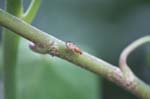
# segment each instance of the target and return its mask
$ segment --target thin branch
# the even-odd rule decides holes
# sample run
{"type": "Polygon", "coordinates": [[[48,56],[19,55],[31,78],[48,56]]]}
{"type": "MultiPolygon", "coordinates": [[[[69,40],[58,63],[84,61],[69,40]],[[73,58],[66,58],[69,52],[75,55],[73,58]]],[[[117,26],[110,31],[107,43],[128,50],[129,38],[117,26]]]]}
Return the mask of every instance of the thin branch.
{"type": "Polygon", "coordinates": [[[123,68],[128,67],[127,62],[127,58],[132,51],[133,51],[140,46],[147,43],[150,43],[150,36],[147,36],[143,37],[135,41],[131,44],[125,48],[121,54],[119,64],[120,62],[120,67],[123,72],[124,70],[125,69],[123,68]]]}
{"type": "MultiPolygon", "coordinates": [[[[140,83],[141,84],[135,88],[138,90],[147,90],[142,88],[144,87],[140,88],[142,87],[140,85],[144,85],[142,84],[144,83],[138,79],[140,78],[137,78],[130,68],[127,63],[127,59],[130,53],[140,46],[147,43],[150,43],[150,36],[149,35],[144,37],[143,37],[135,41],[126,47],[122,52],[120,56],[119,63],[120,68],[123,73],[124,78],[128,84],[129,85],[130,84],[131,85],[135,80],[139,80],[138,82],[140,82],[140,83]]],[[[150,96],[147,94],[142,94],[145,95],[150,96]]],[[[150,92],[150,88],[149,90],[146,91],[150,92]]]]}
{"type": "Polygon", "coordinates": [[[125,78],[129,80],[128,81],[129,83],[133,81],[135,77],[135,76],[131,69],[130,68],[127,63],[127,59],[130,53],[136,49],[138,47],[146,43],[150,43],[150,36],[147,36],[143,37],[135,41],[128,46],[124,49],[120,56],[119,63],[120,68],[123,73],[125,78]]]}
{"type": "Polygon", "coordinates": [[[22,17],[23,20],[29,23],[33,22],[32,21],[35,17],[37,13],[37,11],[38,11],[41,4],[41,0],[32,0],[28,8],[25,12],[22,17]]]}
{"type": "Polygon", "coordinates": [[[74,44],[69,44],[58,39],[34,27],[15,17],[9,14],[2,10],[0,10],[0,24],[5,27],[15,32],[19,35],[33,42],[36,45],[31,46],[32,50],[33,49],[39,50],[37,52],[47,53],[53,55],[53,56],[57,56],[61,58],[77,65],[90,71],[102,76],[110,81],[111,81],[122,87],[135,95],[143,99],[150,99],[150,87],[135,77],[134,81],[129,84],[125,78],[122,72],[118,67],[108,63],[85,52],[80,49],[74,44]]]}

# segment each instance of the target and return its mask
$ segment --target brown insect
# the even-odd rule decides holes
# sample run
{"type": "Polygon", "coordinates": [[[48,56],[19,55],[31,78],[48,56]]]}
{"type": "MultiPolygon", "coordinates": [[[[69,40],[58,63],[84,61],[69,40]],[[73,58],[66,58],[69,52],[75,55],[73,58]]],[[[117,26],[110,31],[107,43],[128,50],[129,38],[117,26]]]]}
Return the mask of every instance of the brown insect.
{"type": "Polygon", "coordinates": [[[76,53],[82,54],[82,52],[80,48],[75,45],[75,43],[69,41],[65,43],[67,44],[66,45],[68,49],[76,53]]]}

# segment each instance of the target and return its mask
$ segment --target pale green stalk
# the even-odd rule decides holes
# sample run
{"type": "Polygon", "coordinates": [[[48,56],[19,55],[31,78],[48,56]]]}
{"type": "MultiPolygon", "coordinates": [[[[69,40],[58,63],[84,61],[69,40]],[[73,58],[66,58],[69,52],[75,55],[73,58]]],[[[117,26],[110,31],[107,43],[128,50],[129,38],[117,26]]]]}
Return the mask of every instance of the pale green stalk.
{"type": "MultiPolygon", "coordinates": [[[[87,53],[81,50],[82,53],[78,53],[78,51],[74,51],[73,48],[76,48],[76,46],[72,47],[69,48],[67,44],[64,42],[38,29],[15,17],[2,10],[0,10],[0,24],[5,27],[13,31],[17,34],[31,41],[35,44],[37,45],[33,46],[32,45],[32,49],[37,51],[40,52],[50,54],[54,56],[57,56],[61,58],[71,62],[79,66],[97,74],[102,76],[107,79],[115,83],[123,88],[127,90],[131,93],[135,95],[141,99],[150,99],[150,86],[143,82],[129,71],[123,68],[123,69],[116,66],[114,66],[106,62],[87,53]],[[125,73],[126,73],[129,72],[129,79],[125,77],[125,73]],[[134,79],[130,79],[130,76],[134,77],[132,78],[134,79]]],[[[141,44],[148,43],[149,45],[150,41],[150,36],[146,36],[138,40],[133,43],[131,49],[134,48],[135,48],[141,44]]],[[[122,57],[120,60],[122,61],[122,57]]]]}
{"type": "MultiPolygon", "coordinates": [[[[17,35],[11,31],[7,29],[3,29],[3,59],[4,75],[4,98],[7,99],[16,99],[16,66],[18,50],[19,40],[19,36],[17,35]]],[[[22,18],[26,21],[30,23],[31,23],[35,16],[38,10],[40,3],[41,0],[32,0],[31,4],[30,4],[29,8],[26,13],[26,15],[23,14],[23,9],[22,0],[6,0],[6,11],[7,11],[13,15],[17,17],[22,18]],[[30,17],[32,18],[27,18],[30,17]]]]}

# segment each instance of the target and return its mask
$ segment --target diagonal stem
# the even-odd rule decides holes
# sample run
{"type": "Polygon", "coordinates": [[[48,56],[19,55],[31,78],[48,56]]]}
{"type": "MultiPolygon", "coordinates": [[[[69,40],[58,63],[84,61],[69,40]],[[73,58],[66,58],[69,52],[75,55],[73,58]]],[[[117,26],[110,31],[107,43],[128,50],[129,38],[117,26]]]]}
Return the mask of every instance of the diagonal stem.
{"type": "Polygon", "coordinates": [[[74,46],[68,47],[68,46],[65,42],[58,39],[28,24],[20,19],[16,18],[16,17],[11,15],[0,9],[0,24],[5,27],[13,31],[17,34],[33,42],[36,46],[41,47],[42,51],[45,51],[45,53],[50,54],[56,56],[73,63],[79,66],[97,74],[102,76],[110,81],[111,81],[122,87],[138,97],[142,99],[150,99],[150,86],[141,81],[137,78],[134,75],[134,79],[133,81],[129,83],[127,79],[125,79],[123,73],[121,69],[103,60],[93,56],[81,50],[79,51],[82,53],[78,53],[77,48],[75,47],[74,46]],[[74,49],[75,48],[76,48],[76,50],[74,49]]]}

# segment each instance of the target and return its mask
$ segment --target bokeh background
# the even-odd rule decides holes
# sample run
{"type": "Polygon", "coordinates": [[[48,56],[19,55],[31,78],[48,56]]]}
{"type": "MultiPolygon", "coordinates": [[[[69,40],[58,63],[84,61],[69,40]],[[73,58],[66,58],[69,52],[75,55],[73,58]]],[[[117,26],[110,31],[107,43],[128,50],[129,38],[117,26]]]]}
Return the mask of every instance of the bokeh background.
{"type": "MultiPolygon", "coordinates": [[[[117,66],[118,64],[118,59],[121,52],[125,47],[133,41],[138,38],[146,35],[150,35],[150,0],[42,0],[42,3],[36,18],[32,24],[34,26],[56,37],[65,41],[73,41],[78,45],[84,50],[117,66]]],[[[137,98],[124,90],[118,87],[114,84],[96,75],[70,63],[60,59],[46,55],[40,55],[33,52],[28,48],[28,41],[21,39],[20,43],[17,66],[17,95],[18,99],[137,99],[137,98]]],[[[147,83],[150,84],[150,78],[149,80],[150,70],[150,46],[146,45],[139,48],[130,55],[128,62],[135,74],[147,83]]],[[[0,42],[0,99],[4,98],[3,97],[3,70],[2,63],[2,42],[0,42]]],[[[30,0],[24,0],[24,4],[25,10],[29,4],[30,0]]],[[[4,0],[0,0],[0,8],[4,8],[4,0]]],[[[0,36],[2,35],[0,32],[0,36]]]]}

